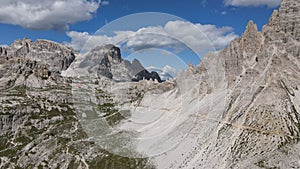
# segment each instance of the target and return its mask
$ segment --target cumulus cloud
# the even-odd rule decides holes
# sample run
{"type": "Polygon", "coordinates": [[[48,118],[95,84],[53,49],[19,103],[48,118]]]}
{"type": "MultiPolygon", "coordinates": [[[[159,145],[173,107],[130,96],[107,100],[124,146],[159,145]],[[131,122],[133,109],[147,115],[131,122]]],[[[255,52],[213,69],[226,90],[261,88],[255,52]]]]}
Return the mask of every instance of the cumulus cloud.
{"type": "Polygon", "coordinates": [[[273,8],[279,6],[281,2],[281,0],[224,0],[225,5],[238,6],[265,6],[265,5],[271,8],[273,8]]]}
{"type": "Polygon", "coordinates": [[[1,0],[0,17],[0,23],[10,24],[15,25],[21,26],[25,28],[43,30],[49,29],[64,30],[68,30],[69,24],[73,24],[82,21],[91,19],[99,7],[101,1],[87,0],[1,0]]]}
{"type": "Polygon", "coordinates": [[[88,32],[83,32],[69,31],[71,32],[67,32],[67,36],[71,38],[71,43],[66,43],[65,41],[65,45],[66,44],[77,50],[80,50],[91,37],[88,32]]]}
{"type": "Polygon", "coordinates": [[[186,47],[200,51],[219,49],[226,47],[232,40],[238,37],[233,31],[232,27],[218,27],[214,25],[209,25],[195,24],[190,22],[182,21],[170,21],[163,26],[159,26],[145,27],[140,29],[136,31],[118,31],[114,32],[115,36],[109,36],[103,35],[99,36],[95,35],[90,35],[85,32],[74,32],[76,31],[67,32],[67,35],[71,38],[71,42],[67,44],[75,49],[79,50],[84,47],[84,52],[99,45],[108,44],[113,44],[117,45],[125,42],[125,48],[130,49],[136,51],[149,48],[171,48],[178,51],[183,50],[184,47],[186,47]]]}
{"type": "Polygon", "coordinates": [[[166,66],[162,68],[162,71],[167,73],[171,75],[172,77],[176,77],[177,75],[180,71],[180,70],[174,68],[168,65],[166,65],[166,66]]]}

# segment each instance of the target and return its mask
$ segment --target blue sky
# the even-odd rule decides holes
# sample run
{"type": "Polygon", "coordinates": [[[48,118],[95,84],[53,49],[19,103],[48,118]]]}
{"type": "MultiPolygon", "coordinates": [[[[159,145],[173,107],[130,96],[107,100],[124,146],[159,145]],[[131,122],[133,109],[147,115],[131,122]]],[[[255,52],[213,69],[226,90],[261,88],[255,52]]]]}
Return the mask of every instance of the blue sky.
{"type": "MultiPolygon", "coordinates": [[[[127,28],[125,19],[123,22],[115,22],[118,26],[112,26],[111,22],[119,18],[137,13],[148,12],[159,12],[173,15],[170,20],[175,21],[175,17],[183,18],[182,22],[165,22],[160,25],[155,25],[157,20],[164,20],[157,16],[151,21],[147,18],[140,17],[141,24],[136,21],[137,30],[131,29],[122,31],[134,31],[132,32],[123,32],[115,37],[109,38],[109,42],[114,42],[120,39],[124,34],[131,35],[138,35],[135,39],[148,41],[155,38],[135,33],[143,31],[138,29],[150,26],[157,26],[150,31],[163,31],[165,35],[177,38],[188,39],[194,36],[197,32],[189,29],[194,26],[202,30],[212,42],[216,49],[220,49],[228,45],[231,40],[241,35],[245,28],[249,20],[254,20],[260,30],[267,22],[274,9],[279,8],[280,0],[175,0],[111,0],[99,2],[100,1],[85,0],[3,0],[0,10],[0,45],[8,45],[17,39],[21,39],[25,37],[33,40],[40,39],[47,39],[67,44],[79,50],[93,34],[103,26],[107,26],[106,30],[113,28],[109,35],[104,33],[104,37],[109,36],[116,31],[127,28]],[[181,33],[183,27],[187,28],[185,34],[181,33]]],[[[128,49],[129,43],[134,51],[138,48],[142,50],[146,46],[150,47],[158,47],[148,43],[144,46],[135,43],[131,41],[126,42],[128,49]]],[[[164,43],[168,48],[172,45],[179,45],[175,42],[168,43],[171,39],[159,39],[157,40],[164,43]]],[[[190,44],[191,46],[196,45],[200,46],[203,45],[197,42],[196,44],[190,44]]],[[[183,51],[177,51],[176,54],[181,53],[188,53],[183,51]]],[[[103,43],[108,41],[107,37],[103,43]]]]}
{"type": "MultiPolygon", "coordinates": [[[[94,16],[87,21],[83,21],[73,24],[71,24],[69,30],[93,33],[96,31],[106,23],[127,15],[142,12],[161,12],[175,15],[190,21],[194,23],[209,24],[220,26],[231,26],[236,34],[241,35],[249,19],[253,19],[260,29],[266,22],[267,22],[274,8],[265,5],[257,6],[229,6],[224,4],[224,1],[220,0],[209,0],[205,1],[201,0],[188,0],[186,1],[180,0],[110,0],[104,5],[99,7],[96,12],[92,14],[94,16]],[[226,15],[222,15],[225,13],[226,11],[226,15]]],[[[66,35],[65,31],[57,30],[32,30],[8,24],[0,23],[0,30],[1,34],[0,39],[0,44],[10,44],[16,39],[26,37],[34,40],[40,38],[53,40],[59,42],[70,41],[70,38],[66,35]]]]}

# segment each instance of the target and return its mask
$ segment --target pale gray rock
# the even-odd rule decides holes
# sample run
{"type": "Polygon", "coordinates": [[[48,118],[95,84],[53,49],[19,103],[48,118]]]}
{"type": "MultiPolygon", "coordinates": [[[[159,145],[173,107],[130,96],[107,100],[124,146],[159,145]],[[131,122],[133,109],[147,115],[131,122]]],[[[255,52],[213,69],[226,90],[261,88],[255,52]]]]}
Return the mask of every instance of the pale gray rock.
{"type": "Polygon", "coordinates": [[[29,39],[24,38],[23,40],[17,40],[6,49],[7,57],[10,58],[17,57],[24,58],[37,61],[42,63],[44,64],[48,64],[50,70],[53,71],[60,71],[65,70],[68,68],[75,58],[75,54],[76,52],[72,50],[72,49],[52,41],[44,40],[38,40],[35,42],[33,42],[29,39]]]}
{"type": "Polygon", "coordinates": [[[138,74],[140,72],[146,69],[142,66],[142,65],[139,60],[135,59],[134,59],[131,64],[131,65],[128,66],[128,67],[130,70],[132,76],[134,76],[138,74]]]}
{"type": "MultiPolygon", "coordinates": [[[[219,108],[213,111],[202,106],[203,112],[198,113],[199,124],[196,128],[197,133],[195,137],[191,136],[196,143],[186,142],[182,145],[190,144],[193,148],[183,153],[183,160],[174,159],[173,163],[166,165],[160,163],[159,168],[254,168],[299,168],[299,145],[300,131],[299,124],[300,110],[299,93],[300,77],[299,73],[300,69],[299,36],[297,29],[300,5],[299,1],[283,0],[280,11],[274,11],[269,22],[263,29],[262,33],[258,32],[255,24],[250,21],[242,37],[234,40],[229,47],[221,51],[207,55],[195,71],[192,67],[187,76],[193,76],[200,79],[198,91],[209,94],[199,100],[219,108]],[[226,91],[226,95],[221,97],[226,101],[220,106],[219,100],[207,99],[208,95],[220,95],[221,91],[226,91]],[[225,78],[221,77],[222,67],[224,68],[225,78]],[[202,115],[205,111],[209,112],[208,116],[202,115]]],[[[182,150],[172,151],[168,154],[176,157],[182,150]]],[[[183,83],[185,79],[178,79],[177,84],[183,83]]],[[[170,157],[162,155],[161,159],[170,157]]]]}
{"type": "Polygon", "coordinates": [[[295,40],[300,41],[300,12],[299,8],[300,2],[297,0],[293,1],[289,0],[283,0],[279,11],[280,22],[280,26],[281,26],[283,32],[295,39],[295,40]]]}

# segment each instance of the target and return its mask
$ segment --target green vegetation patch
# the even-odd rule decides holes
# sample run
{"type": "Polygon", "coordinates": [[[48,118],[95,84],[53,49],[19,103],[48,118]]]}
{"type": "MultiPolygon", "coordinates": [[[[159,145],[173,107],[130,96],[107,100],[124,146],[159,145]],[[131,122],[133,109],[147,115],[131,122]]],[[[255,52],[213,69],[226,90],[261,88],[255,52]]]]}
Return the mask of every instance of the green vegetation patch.
{"type": "Polygon", "coordinates": [[[105,114],[101,117],[105,118],[105,119],[108,123],[108,124],[112,126],[118,124],[121,120],[125,119],[125,116],[117,109],[116,109],[114,104],[112,103],[105,103],[103,104],[98,106],[99,111],[105,114]]]}

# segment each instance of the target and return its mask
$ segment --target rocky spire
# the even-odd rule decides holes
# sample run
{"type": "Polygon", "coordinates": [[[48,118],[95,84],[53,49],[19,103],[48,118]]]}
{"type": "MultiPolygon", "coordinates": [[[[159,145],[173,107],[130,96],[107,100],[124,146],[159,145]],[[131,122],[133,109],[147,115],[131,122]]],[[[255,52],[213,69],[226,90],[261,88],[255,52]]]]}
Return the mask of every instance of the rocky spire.
{"type": "Polygon", "coordinates": [[[274,12],[273,12],[271,17],[270,18],[268,24],[266,25],[272,28],[272,29],[276,31],[280,31],[281,27],[280,29],[280,21],[279,12],[278,10],[274,10],[274,12]]]}
{"type": "Polygon", "coordinates": [[[247,27],[246,25],[246,31],[245,29],[244,35],[247,35],[247,33],[252,32],[258,32],[257,27],[257,25],[252,21],[254,20],[250,20],[248,23],[247,27]]]}
{"type": "Polygon", "coordinates": [[[257,25],[251,20],[250,20],[247,26],[245,31],[242,36],[240,44],[241,45],[241,49],[245,50],[247,52],[256,52],[258,49],[260,45],[261,40],[261,36],[259,32],[258,33],[257,25]]]}

